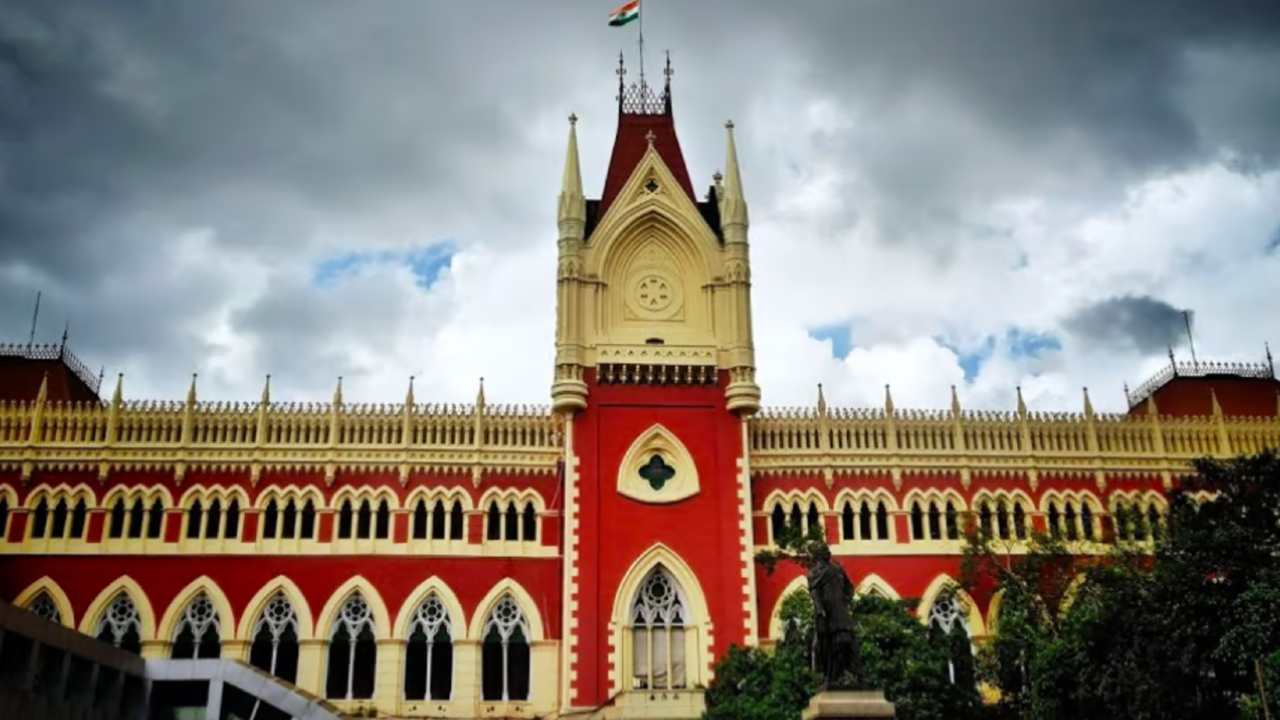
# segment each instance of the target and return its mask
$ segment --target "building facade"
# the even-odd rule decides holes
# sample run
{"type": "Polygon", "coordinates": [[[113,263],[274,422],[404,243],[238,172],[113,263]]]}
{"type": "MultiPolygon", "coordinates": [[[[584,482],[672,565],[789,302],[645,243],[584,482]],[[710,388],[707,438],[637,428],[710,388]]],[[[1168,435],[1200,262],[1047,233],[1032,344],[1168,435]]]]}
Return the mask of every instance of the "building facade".
{"type": "Polygon", "coordinates": [[[804,581],[797,566],[767,574],[752,560],[785,526],[820,527],[860,591],[914,599],[921,622],[959,622],[977,640],[998,616],[998,598],[961,596],[960,604],[938,599],[958,574],[965,531],[983,526],[1018,553],[1032,531],[1059,533],[1079,554],[1098,554],[1115,542],[1148,543],[1160,532],[1165,493],[1198,455],[1227,456],[1280,446],[1280,387],[1270,361],[1254,365],[1178,364],[1131,394],[1128,414],[1095,413],[1086,394],[1079,412],[968,411],[953,396],[946,410],[895,409],[888,387],[883,408],[828,408],[819,386],[812,408],[762,410],[755,375],[747,206],[729,123],[725,167],[701,195],[695,192],[675,132],[669,72],[664,90],[620,83],[617,133],[601,198],[584,196],[572,116],[558,212],[556,355],[549,408],[489,405],[481,388],[471,406],[423,404],[410,387],[399,405],[347,403],[340,382],[329,403],[273,403],[268,380],[257,403],[211,403],[198,400],[195,379],[184,401],[126,401],[121,378],[108,402],[85,398],[63,352],[8,349],[0,383],[0,598],[149,658],[222,657],[253,664],[351,711],[410,717],[691,717],[700,714],[715,660],[732,645],[767,645],[780,637],[779,601],[804,581]]]}

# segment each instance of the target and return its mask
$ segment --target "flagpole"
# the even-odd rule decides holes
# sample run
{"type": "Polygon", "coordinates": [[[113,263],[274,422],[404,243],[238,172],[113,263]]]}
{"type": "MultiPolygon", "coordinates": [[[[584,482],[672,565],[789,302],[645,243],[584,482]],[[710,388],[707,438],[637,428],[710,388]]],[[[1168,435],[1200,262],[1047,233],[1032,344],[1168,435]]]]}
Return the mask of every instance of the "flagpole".
{"type": "Polygon", "coordinates": [[[645,87],[644,74],[643,45],[643,20],[644,14],[642,11],[642,5],[641,0],[637,0],[637,13],[639,16],[639,55],[641,87],[645,87]]]}

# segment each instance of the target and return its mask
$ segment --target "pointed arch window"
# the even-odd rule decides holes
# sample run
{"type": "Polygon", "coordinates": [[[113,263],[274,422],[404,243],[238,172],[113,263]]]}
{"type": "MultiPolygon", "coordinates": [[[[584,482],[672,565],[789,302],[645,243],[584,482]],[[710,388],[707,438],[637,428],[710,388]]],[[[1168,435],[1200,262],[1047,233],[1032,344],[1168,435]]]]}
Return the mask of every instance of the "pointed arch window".
{"type": "Polygon", "coordinates": [[[958,513],[953,503],[949,501],[945,505],[946,529],[946,537],[950,540],[955,540],[959,538],[959,526],[958,513]]]}
{"type": "Polygon", "coordinates": [[[490,503],[486,519],[486,539],[493,541],[501,540],[501,514],[496,501],[490,503]]]}
{"type": "Polygon", "coordinates": [[[917,501],[912,503],[911,516],[912,540],[921,540],[925,539],[924,516],[920,503],[917,501]]]}
{"type": "Polygon", "coordinates": [[[61,616],[56,604],[48,592],[42,590],[29,602],[26,609],[33,614],[55,624],[61,624],[61,616]]]}
{"type": "Polygon", "coordinates": [[[890,538],[888,510],[883,500],[878,503],[876,511],[876,525],[877,539],[882,540],[889,540],[890,538]]]}
{"type": "Polygon", "coordinates": [[[342,606],[335,621],[330,641],[326,687],[327,697],[337,699],[366,699],[372,697],[376,667],[376,651],[374,625],[370,608],[361,595],[357,592],[351,595],[342,606]]]}
{"type": "Polygon", "coordinates": [[[142,537],[145,515],[143,500],[136,497],[129,512],[128,535],[129,539],[138,539],[142,537]]]}
{"type": "Polygon", "coordinates": [[[1050,502],[1048,509],[1048,523],[1051,536],[1055,538],[1061,537],[1060,515],[1056,502],[1050,502]]]}
{"type": "Polygon", "coordinates": [[[412,515],[412,538],[418,540],[428,539],[428,520],[429,516],[425,499],[419,498],[414,507],[412,515]]]}
{"type": "Polygon", "coordinates": [[[356,537],[359,539],[368,539],[371,535],[372,509],[368,499],[361,501],[357,514],[356,531],[356,537]]]}
{"type": "Polygon", "coordinates": [[[1081,505],[1080,516],[1083,537],[1087,540],[1091,541],[1095,539],[1094,515],[1091,505],[1086,501],[1082,501],[1081,505]]]}
{"type": "Polygon", "coordinates": [[[997,534],[999,538],[1006,540],[1010,539],[1010,518],[1008,506],[1004,500],[997,501],[996,516],[997,534]]]}
{"type": "MultiPolygon", "coordinates": [[[[929,620],[929,627],[947,637],[954,637],[952,632],[959,632],[968,638],[969,630],[960,603],[954,596],[947,595],[936,600],[930,611],[929,620]]],[[[956,684],[956,666],[954,656],[948,658],[948,667],[949,679],[952,684],[956,684]]]]}
{"type": "Polygon", "coordinates": [[[792,504],[790,515],[790,527],[797,529],[803,532],[803,518],[799,503],[797,502],[792,504]]]}
{"type": "Polygon", "coordinates": [[[504,539],[510,541],[518,540],[518,511],[515,502],[508,502],[504,517],[504,539]]]}
{"type": "Polygon", "coordinates": [[[157,539],[161,537],[164,514],[164,510],[161,501],[157,498],[152,504],[147,517],[147,538],[152,539],[157,539]]]}
{"type": "Polygon", "coordinates": [[[841,536],[843,540],[854,540],[855,515],[852,503],[845,501],[841,510],[841,536]]]}
{"type": "Polygon", "coordinates": [[[432,592],[416,610],[410,622],[405,668],[405,699],[410,700],[447,700],[451,696],[453,667],[452,629],[448,613],[438,596],[432,592]]]}
{"type": "Polygon", "coordinates": [[[525,541],[535,541],[537,537],[537,516],[535,508],[532,502],[527,502],[523,512],[521,526],[521,539],[525,541]]]}
{"type": "Polygon", "coordinates": [[[782,536],[785,530],[786,524],[785,512],[780,504],[776,504],[771,512],[770,521],[772,534],[775,542],[782,536]]]}
{"type": "Polygon", "coordinates": [[[252,644],[250,650],[250,663],[262,670],[291,683],[296,682],[299,649],[297,616],[291,604],[282,592],[276,592],[265,606],[254,628],[252,644]]]}
{"type": "Polygon", "coordinates": [[[523,701],[528,699],[530,683],[530,638],[528,622],[519,606],[510,595],[504,595],[491,612],[483,630],[482,669],[482,694],[485,701],[523,701]]]}
{"type": "Polygon", "coordinates": [[[276,500],[272,497],[268,502],[263,514],[263,539],[275,539],[278,531],[279,515],[278,506],[276,500]]]}
{"type": "Polygon", "coordinates": [[[66,534],[68,515],[68,507],[65,498],[61,498],[54,507],[52,515],[52,525],[50,537],[55,538],[63,538],[66,534]]]}
{"type": "Polygon", "coordinates": [[[633,687],[639,689],[668,690],[686,687],[686,656],[685,651],[686,605],[676,582],[663,567],[654,569],[644,581],[631,609],[632,673],[633,687]]]}
{"type": "Polygon", "coordinates": [[[188,510],[187,517],[186,538],[191,539],[196,539],[200,537],[201,527],[203,516],[203,507],[200,500],[196,498],[188,510]]]}
{"type": "Polygon", "coordinates": [[[935,502],[930,502],[928,514],[929,532],[930,539],[937,540],[942,539],[942,519],[940,510],[935,502]]]}
{"type": "Polygon", "coordinates": [[[979,516],[979,525],[981,534],[985,537],[993,537],[993,514],[989,502],[984,500],[980,505],[979,516]]]}
{"type": "Polygon", "coordinates": [[[438,500],[434,503],[431,515],[431,539],[444,539],[446,536],[446,513],[443,500],[438,500]]]}
{"type": "Polygon", "coordinates": [[[8,532],[8,522],[10,511],[10,507],[7,498],[0,497],[0,542],[7,540],[8,532]]]}
{"type": "Polygon", "coordinates": [[[123,497],[118,497],[111,509],[110,514],[109,537],[114,539],[123,537],[125,532],[126,518],[125,503],[123,497]]]}
{"type": "Polygon", "coordinates": [[[859,529],[860,539],[865,540],[873,539],[872,530],[872,515],[869,502],[864,501],[860,503],[859,520],[859,529]]]}
{"type": "Polygon", "coordinates": [[[198,659],[217,658],[221,655],[220,625],[217,613],[207,594],[201,592],[187,605],[178,624],[172,648],[172,658],[177,659],[198,659]]]}
{"type": "Polygon", "coordinates": [[[233,497],[228,504],[225,519],[223,536],[227,539],[239,539],[239,524],[240,510],[238,500],[233,497]]]}
{"type": "Polygon", "coordinates": [[[807,524],[806,527],[806,534],[814,528],[822,529],[821,517],[815,502],[810,501],[806,517],[807,524]]]}
{"type": "Polygon", "coordinates": [[[208,539],[215,539],[219,536],[220,525],[222,518],[222,506],[220,500],[215,499],[211,501],[208,509],[205,530],[205,537],[208,539]]]}
{"type": "Polygon", "coordinates": [[[1024,541],[1027,537],[1026,510],[1021,503],[1014,503],[1013,514],[1014,528],[1017,539],[1024,541]]]}
{"type": "Polygon", "coordinates": [[[48,503],[45,498],[41,498],[34,511],[33,518],[31,536],[33,538],[43,538],[46,534],[48,527],[50,513],[48,503]]]}
{"type": "Polygon", "coordinates": [[[390,513],[388,502],[384,499],[378,503],[375,519],[375,535],[376,539],[386,539],[389,537],[390,513]]]}
{"type": "Polygon", "coordinates": [[[341,539],[349,539],[352,537],[353,515],[352,502],[348,499],[343,501],[338,514],[338,537],[341,539]]]}
{"type": "Polygon", "coordinates": [[[1065,510],[1064,511],[1063,520],[1066,538],[1070,541],[1075,541],[1078,537],[1076,521],[1077,521],[1077,515],[1074,503],[1070,501],[1064,503],[1065,510]]]}
{"type": "Polygon", "coordinates": [[[1161,518],[1160,511],[1153,502],[1148,508],[1147,519],[1152,541],[1159,541],[1161,537],[1161,518]]]}
{"type": "Polygon", "coordinates": [[[114,597],[107,607],[98,623],[96,635],[97,639],[136,654],[141,654],[140,616],[132,599],[127,593],[121,592],[114,597]]]}
{"type": "Polygon", "coordinates": [[[297,529],[297,509],[295,501],[291,498],[285,503],[281,518],[281,539],[294,539],[297,529]]]}
{"type": "Polygon", "coordinates": [[[464,536],[464,514],[462,504],[460,500],[455,500],[450,514],[450,540],[462,540],[464,536]]]}

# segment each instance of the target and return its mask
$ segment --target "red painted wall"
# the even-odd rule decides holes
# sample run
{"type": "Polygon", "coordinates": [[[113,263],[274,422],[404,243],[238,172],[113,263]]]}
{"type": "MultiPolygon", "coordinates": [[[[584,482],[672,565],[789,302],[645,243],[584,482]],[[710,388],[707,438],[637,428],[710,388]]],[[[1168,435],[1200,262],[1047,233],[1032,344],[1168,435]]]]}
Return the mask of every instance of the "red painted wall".
{"type": "Polygon", "coordinates": [[[589,376],[590,406],[575,419],[574,436],[579,465],[578,485],[579,571],[575,593],[578,601],[575,705],[586,706],[605,702],[609,691],[609,622],[618,589],[631,565],[652,546],[661,542],[687,563],[700,582],[714,626],[714,654],[719,657],[730,644],[743,644],[745,619],[743,583],[738,558],[741,553],[736,461],[741,456],[739,419],[725,409],[723,373],[720,385],[714,387],[599,385],[589,376]],[[700,489],[696,496],[671,504],[645,504],[618,494],[616,471],[626,451],[639,435],[659,421],[687,447],[699,473],[700,489]]]}

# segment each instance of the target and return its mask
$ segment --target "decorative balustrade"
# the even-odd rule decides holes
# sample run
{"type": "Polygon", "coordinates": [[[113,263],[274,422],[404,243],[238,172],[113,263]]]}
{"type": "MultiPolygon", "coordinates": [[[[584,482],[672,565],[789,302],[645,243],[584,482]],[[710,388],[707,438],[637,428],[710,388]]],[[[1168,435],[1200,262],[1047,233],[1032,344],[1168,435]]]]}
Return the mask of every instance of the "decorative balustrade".
{"type": "Polygon", "coordinates": [[[330,466],[400,467],[403,475],[409,462],[471,468],[478,477],[480,467],[511,467],[544,471],[553,469],[560,453],[560,422],[546,407],[469,404],[224,403],[194,402],[194,391],[187,401],[122,401],[118,395],[109,403],[20,402],[0,402],[0,467],[44,463],[66,466],[102,464],[130,465],[203,464],[220,467],[261,464],[275,466],[323,463],[330,466]]]}

